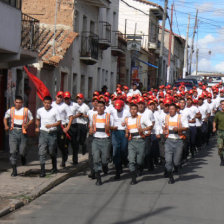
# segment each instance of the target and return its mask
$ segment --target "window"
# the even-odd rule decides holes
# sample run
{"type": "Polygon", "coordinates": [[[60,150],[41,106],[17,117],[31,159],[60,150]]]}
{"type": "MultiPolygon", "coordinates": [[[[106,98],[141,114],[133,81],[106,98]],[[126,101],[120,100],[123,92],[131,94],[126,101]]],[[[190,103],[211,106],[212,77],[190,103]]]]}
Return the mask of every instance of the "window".
{"type": "Polygon", "coordinates": [[[90,31],[91,33],[95,33],[95,24],[92,20],[90,23],[90,31]]]}
{"type": "Polygon", "coordinates": [[[0,0],[10,5],[19,9],[21,9],[21,0],[0,0]]]}
{"type": "Polygon", "coordinates": [[[81,88],[80,86],[81,93],[83,93],[84,95],[85,91],[85,75],[81,75],[81,88]]]}
{"type": "Polygon", "coordinates": [[[73,80],[72,93],[73,96],[76,96],[77,92],[77,74],[74,73],[73,76],[73,80]]]}
{"type": "Polygon", "coordinates": [[[90,77],[88,79],[88,98],[91,99],[93,91],[93,79],[94,78],[90,77]]]}
{"type": "Polygon", "coordinates": [[[60,90],[62,91],[66,91],[68,88],[68,77],[67,73],[63,72],[61,72],[61,81],[60,90]]]}
{"type": "Polygon", "coordinates": [[[98,68],[97,81],[96,79],[97,84],[96,82],[96,87],[99,91],[101,87],[100,85],[101,85],[99,80],[101,80],[101,68],[98,68]]]}
{"type": "Polygon", "coordinates": [[[87,18],[84,14],[83,19],[82,29],[83,33],[85,31],[87,31],[87,18]]]}
{"type": "Polygon", "coordinates": [[[105,83],[104,84],[105,79],[105,70],[103,68],[102,70],[101,83],[101,88],[105,83]]]}
{"type": "Polygon", "coordinates": [[[79,30],[79,13],[76,9],[75,13],[75,17],[74,26],[74,32],[77,32],[78,34],[79,30]]]}
{"type": "Polygon", "coordinates": [[[113,12],[113,30],[117,30],[117,13],[115,12],[113,12]]]}

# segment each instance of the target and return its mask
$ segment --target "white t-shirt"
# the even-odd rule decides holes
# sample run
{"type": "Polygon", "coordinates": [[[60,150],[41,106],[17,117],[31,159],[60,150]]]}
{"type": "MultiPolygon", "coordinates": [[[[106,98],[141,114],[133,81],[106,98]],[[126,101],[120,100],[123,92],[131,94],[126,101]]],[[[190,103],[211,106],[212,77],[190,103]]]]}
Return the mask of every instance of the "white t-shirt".
{"type": "MultiPolygon", "coordinates": [[[[190,112],[190,120],[193,120],[195,117],[198,112],[199,114],[199,110],[196,106],[192,106],[188,108],[190,112]]],[[[194,123],[189,123],[189,126],[193,127],[196,126],[196,122],[194,123]]],[[[197,119],[196,120],[197,122],[197,119]]]]}
{"type": "MultiPolygon", "coordinates": [[[[78,104],[74,102],[71,102],[70,105],[67,106],[69,106],[73,116],[75,115],[78,108],[78,104]]],[[[69,121],[69,117],[67,117],[66,122],[67,124],[69,121]]],[[[72,124],[75,124],[75,119],[73,119],[72,124]]]]}
{"type": "Polygon", "coordinates": [[[69,119],[70,116],[74,116],[73,115],[69,106],[63,102],[59,104],[58,105],[55,101],[52,103],[52,107],[58,110],[59,115],[61,118],[62,125],[65,125],[69,119]]]}
{"type": "Polygon", "coordinates": [[[159,117],[156,127],[156,134],[163,134],[163,127],[165,127],[165,118],[167,114],[167,113],[164,112],[164,110],[161,110],[159,113],[159,117]]]}
{"type": "MultiPolygon", "coordinates": [[[[153,122],[155,122],[155,119],[152,111],[147,108],[143,113],[138,112],[138,116],[139,115],[143,117],[145,118],[143,119],[149,120],[151,123],[150,127],[151,126],[153,125],[153,122]]],[[[143,134],[147,135],[149,132],[150,131],[147,131],[143,134]]]]}
{"type": "MultiPolygon", "coordinates": [[[[88,106],[89,105],[87,105],[84,103],[80,104],[82,105],[77,104],[78,107],[76,111],[76,114],[83,113],[81,114],[87,115],[88,111],[90,110],[88,106]]],[[[75,123],[82,124],[87,124],[88,122],[88,118],[83,117],[79,117],[75,119],[75,123]]]]}
{"type": "MultiPolygon", "coordinates": [[[[146,116],[141,116],[140,120],[140,124],[143,129],[147,127],[152,126],[152,122],[148,119],[147,118],[146,116]]],[[[129,130],[130,134],[137,134],[134,136],[131,137],[133,138],[141,138],[141,135],[140,137],[138,129],[137,127],[129,130]]],[[[134,117],[128,117],[127,121],[128,125],[128,126],[137,124],[137,117],[133,118],[134,117]]]]}
{"type": "Polygon", "coordinates": [[[210,106],[209,108],[208,104],[203,103],[200,107],[199,105],[198,108],[202,116],[201,121],[202,123],[204,121],[207,116],[207,114],[211,113],[210,106]]]}
{"type": "Polygon", "coordinates": [[[52,107],[50,110],[46,110],[44,107],[37,109],[37,113],[36,118],[41,121],[40,126],[40,130],[48,132],[52,131],[56,131],[57,129],[57,127],[53,127],[48,129],[47,130],[46,125],[51,124],[53,124],[59,121],[61,121],[61,118],[59,114],[57,109],[52,107]]]}
{"type": "MultiPolygon", "coordinates": [[[[104,132],[101,132],[97,131],[97,128],[105,129],[105,123],[105,122],[103,123],[96,123],[96,133],[93,134],[93,137],[100,138],[107,138],[109,137],[106,133],[104,129],[104,132]]],[[[106,115],[107,113],[102,114],[104,115],[98,115],[98,113],[96,119],[104,120],[106,119],[106,115]]],[[[110,126],[113,126],[113,118],[114,117],[110,116],[110,126]]]]}
{"type": "MultiPolygon", "coordinates": [[[[185,116],[183,116],[179,115],[181,116],[180,122],[181,120],[181,124],[183,128],[187,128],[189,127],[188,122],[185,116]]],[[[168,138],[175,139],[180,139],[180,136],[177,134],[173,133],[169,133],[168,138]]],[[[169,122],[177,122],[178,120],[178,116],[179,114],[176,114],[176,115],[172,117],[170,115],[169,122]]],[[[173,126],[169,126],[169,131],[173,130],[174,127],[173,126]]]]}
{"type": "Polygon", "coordinates": [[[92,109],[87,112],[87,113],[89,121],[89,126],[93,125],[92,124],[92,119],[94,114],[97,114],[97,110],[92,109]]]}
{"type": "MultiPolygon", "coordinates": [[[[16,119],[17,115],[18,117],[22,117],[24,114],[24,107],[22,107],[22,108],[18,110],[15,108],[15,113],[14,124],[18,125],[22,125],[23,123],[23,119],[16,119]]],[[[8,109],[5,114],[4,118],[7,119],[11,117],[10,111],[12,110],[10,109],[8,109]]],[[[28,121],[33,120],[33,117],[31,112],[30,111],[29,109],[28,112],[28,121]]],[[[13,128],[17,129],[16,127],[13,128]]]]}
{"type": "Polygon", "coordinates": [[[210,103],[207,102],[207,104],[209,107],[211,112],[211,116],[215,116],[214,110],[216,110],[216,103],[217,102],[213,101],[210,103]]]}
{"type": "Polygon", "coordinates": [[[126,96],[131,96],[138,95],[136,94],[142,95],[140,91],[137,89],[136,90],[130,89],[129,92],[130,93],[126,96]]]}
{"type": "Polygon", "coordinates": [[[123,125],[121,124],[125,122],[125,118],[126,118],[130,116],[130,112],[124,109],[120,112],[118,111],[114,108],[111,112],[111,116],[113,117],[113,125],[116,127],[118,127],[118,130],[125,130],[125,126],[121,126],[123,125]]]}

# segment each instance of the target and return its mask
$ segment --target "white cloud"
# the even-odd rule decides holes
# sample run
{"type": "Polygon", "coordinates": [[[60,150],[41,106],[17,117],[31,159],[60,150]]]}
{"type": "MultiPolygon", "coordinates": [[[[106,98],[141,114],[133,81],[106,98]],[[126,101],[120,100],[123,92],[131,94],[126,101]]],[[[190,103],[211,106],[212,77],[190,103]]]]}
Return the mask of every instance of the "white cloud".
{"type": "Polygon", "coordinates": [[[224,73],[224,61],[220,63],[216,65],[215,64],[215,69],[217,72],[221,72],[224,73]]]}
{"type": "Polygon", "coordinates": [[[211,63],[211,61],[205,58],[203,58],[199,60],[198,69],[200,71],[213,71],[214,69],[211,63]]]}
{"type": "Polygon", "coordinates": [[[209,2],[204,2],[206,3],[202,3],[201,5],[196,4],[198,5],[196,5],[199,11],[199,13],[204,13],[211,10],[213,7],[213,3],[209,2]]]}
{"type": "Polygon", "coordinates": [[[217,37],[216,39],[212,34],[207,34],[204,38],[200,39],[199,39],[198,43],[200,47],[203,47],[208,45],[209,44],[215,43],[217,41],[217,37]]]}

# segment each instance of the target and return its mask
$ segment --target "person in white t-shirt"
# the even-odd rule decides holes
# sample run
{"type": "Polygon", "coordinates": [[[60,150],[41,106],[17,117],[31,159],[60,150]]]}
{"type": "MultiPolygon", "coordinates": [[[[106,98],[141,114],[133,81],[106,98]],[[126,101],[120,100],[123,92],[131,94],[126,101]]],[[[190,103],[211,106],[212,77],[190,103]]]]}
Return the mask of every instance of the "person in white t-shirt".
{"type": "Polygon", "coordinates": [[[201,117],[201,115],[199,109],[194,105],[193,104],[193,100],[190,95],[187,99],[187,107],[190,112],[189,128],[190,138],[189,142],[190,144],[190,150],[192,157],[194,157],[196,150],[196,140],[197,134],[196,119],[200,119],[201,117]]]}
{"type": "MultiPolygon", "coordinates": [[[[69,130],[68,129],[68,134],[70,137],[70,141],[72,149],[73,156],[72,161],[73,159],[73,165],[77,165],[78,163],[78,154],[77,147],[76,132],[76,127],[74,118],[73,117],[72,123],[69,130]]],[[[64,101],[69,107],[72,113],[72,117],[73,116],[75,115],[78,108],[78,104],[76,102],[72,102],[71,100],[71,96],[70,92],[66,91],[65,93],[64,91],[64,101]]],[[[67,123],[69,123],[69,117],[67,117],[66,122],[67,123]]]]}
{"type": "Polygon", "coordinates": [[[213,94],[209,93],[207,95],[207,103],[210,109],[211,113],[208,119],[208,129],[207,142],[209,142],[210,136],[212,134],[213,124],[215,114],[217,110],[216,107],[216,102],[212,100],[212,95],[213,94]]]}
{"type": "Polygon", "coordinates": [[[45,106],[37,110],[36,121],[36,133],[40,133],[39,138],[39,145],[38,145],[40,160],[41,170],[40,177],[45,177],[46,175],[45,167],[45,163],[48,151],[50,155],[52,160],[52,169],[51,173],[57,173],[57,127],[59,127],[61,123],[61,118],[58,112],[55,108],[52,107],[52,99],[50,96],[46,96],[43,101],[43,105],[45,106]]]}
{"type": "MultiPolygon", "coordinates": [[[[145,133],[145,152],[144,167],[148,169],[150,171],[154,169],[153,159],[151,147],[151,130],[146,132],[145,133]]],[[[145,107],[145,101],[143,97],[139,97],[137,103],[138,101],[138,115],[142,116],[143,117],[151,122],[152,126],[151,128],[152,128],[155,122],[154,117],[152,111],[145,107]]],[[[142,170],[143,172],[143,167],[138,167],[137,173],[138,171],[141,176],[142,170]]]]}
{"type": "Polygon", "coordinates": [[[173,170],[174,166],[176,167],[180,166],[183,150],[183,140],[185,137],[183,133],[183,132],[187,131],[188,127],[189,127],[187,119],[183,116],[179,114],[177,114],[176,109],[176,105],[172,103],[169,107],[169,113],[165,118],[165,126],[163,127],[164,133],[166,137],[165,148],[165,158],[166,162],[165,166],[169,179],[169,184],[173,184],[175,181],[173,177],[173,170]]]}
{"type": "MultiPolygon", "coordinates": [[[[93,161],[92,148],[93,135],[89,134],[87,141],[89,155],[88,153],[89,158],[88,156],[90,170],[90,174],[88,176],[89,178],[94,179],[95,179],[95,174],[93,161]]],[[[92,125],[92,121],[94,113],[95,114],[97,114],[97,107],[99,99],[98,96],[94,96],[92,99],[92,104],[93,108],[87,112],[89,123],[89,129],[92,125]]]]}
{"type": "Polygon", "coordinates": [[[208,132],[208,119],[211,114],[211,112],[210,108],[208,104],[204,102],[204,98],[201,94],[201,96],[199,96],[198,101],[198,108],[200,112],[201,116],[201,135],[202,145],[207,143],[208,144],[207,134],[208,132]]]}
{"type": "Polygon", "coordinates": [[[77,132],[77,138],[76,136],[77,142],[77,151],[79,151],[79,147],[81,146],[82,150],[82,154],[85,155],[86,151],[86,140],[88,129],[87,124],[88,126],[88,116],[87,114],[90,109],[87,104],[84,103],[84,96],[82,93],[78,93],[80,94],[77,94],[76,99],[78,106],[78,108],[74,117],[75,119],[76,126],[77,132]]]}
{"type": "Polygon", "coordinates": [[[126,122],[126,138],[128,138],[129,139],[128,144],[128,152],[129,168],[131,175],[131,179],[132,179],[130,184],[133,185],[137,183],[136,178],[136,167],[142,167],[144,162],[145,152],[145,133],[151,130],[152,126],[152,122],[144,116],[142,116],[138,115],[138,107],[135,103],[130,105],[130,110],[131,116],[127,118],[126,119],[125,124],[126,122]]]}
{"type": "Polygon", "coordinates": [[[21,96],[15,96],[14,106],[6,111],[5,115],[3,120],[4,124],[5,131],[9,131],[9,140],[10,156],[10,160],[13,170],[11,174],[11,176],[17,176],[17,165],[16,167],[17,159],[17,151],[19,148],[19,153],[21,157],[22,166],[26,164],[26,158],[27,136],[27,129],[33,122],[33,118],[32,114],[28,108],[24,107],[23,106],[23,100],[21,96]],[[10,126],[8,126],[8,119],[10,119],[10,126]]]}
{"type": "Polygon", "coordinates": [[[127,149],[128,141],[125,137],[125,119],[130,116],[130,112],[124,109],[124,102],[121,100],[116,100],[114,104],[114,108],[111,112],[111,116],[113,117],[114,126],[115,128],[112,133],[112,137],[113,155],[113,161],[115,165],[116,173],[115,178],[114,176],[115,181],[120,179],[120,175],[122,172],[122,165],[126,166],[128,162],[127,159],[127,149]]]}
{"type": "Polygon", "coordinates": [[[60,149],[62,156],[61,168],[66,166],[66,162],[68,158],[68,148],[70,137],[68,134],[68,132],[70,129],[73,119],[73,115],[69,106],[64,102],[63,103],[64,96],[64,92],[60,91],[59,91],[56,96],[56,100],[52,103],[52,107],[58,110],[59,115],[61,118],[61,124],[62,125],[58,126],[57,134],[58,148],[60,149]]]}
{"type": "Polygon", "coordinates": [[[96,184],[97,185],[102,185],[101,176],[101,174],[100,174],[103,169],[103,167],[107,167],[109,159],[110,140],[109,135],[110,137],[110,131],[113,125],[113,119],[111,115],[107,113],[105,113],[105,102],[101,101],[99,101],[97,107],[97,114],[93,114],[92,121],[92,125],[90,126],[89,133],[91,135],[93,135],[92,147],[93,161],[95,174],[97,179],[96,184]]]}
{"type": "Polygon", "coordinates": [[[143,95],[141,93],[137,88],[137,84],[135,83],[134,82],[131,90],[130,88],[128,95],[127,96],[141,95],[139,96],[143,95]]]}

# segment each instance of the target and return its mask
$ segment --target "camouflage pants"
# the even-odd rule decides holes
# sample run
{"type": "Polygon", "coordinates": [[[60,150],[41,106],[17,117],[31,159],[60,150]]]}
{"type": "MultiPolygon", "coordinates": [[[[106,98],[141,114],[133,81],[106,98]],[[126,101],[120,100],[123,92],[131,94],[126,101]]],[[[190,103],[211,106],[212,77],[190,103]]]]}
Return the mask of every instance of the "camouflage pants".
{"type": "Polygon", "coordinates": [[[222,130],[218,130],[217,135],[218,136],[217,140],[218,148],[218,152],[219,156],[224,156],[224,131],[222,130]]]}

